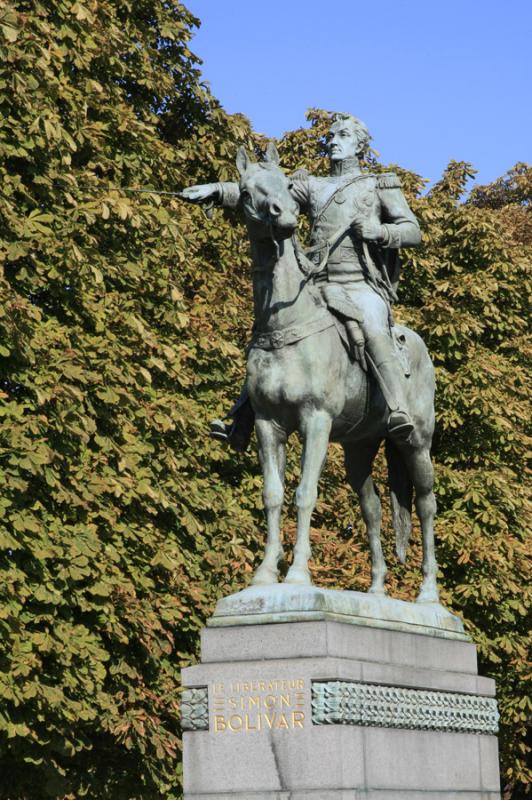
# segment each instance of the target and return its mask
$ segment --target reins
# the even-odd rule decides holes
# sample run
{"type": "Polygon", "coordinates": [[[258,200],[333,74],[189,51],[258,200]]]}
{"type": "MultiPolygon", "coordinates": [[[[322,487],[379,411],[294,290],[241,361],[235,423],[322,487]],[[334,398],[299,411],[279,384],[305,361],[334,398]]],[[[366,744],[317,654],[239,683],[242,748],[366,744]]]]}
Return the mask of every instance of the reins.
{"type": "MultiPolygon", "coordinates": [[[[291,237],[297,264],[300,271],[308,279],[314,277],[326,270],[327,265],[331,251],[348,232],[357,218],[355,217],[347,224],[338,229],[329,237],[323,241],[307,248],[302,247],[295,233],[291,237]],[[317,264],[313,262],[311,256],[320,252],[324,253],[317,264]]],[[[371,255],[366,241],[362,239],[361,244],[368,277],[377,292],[382,296],[383,290],[389,298],[382,297],[388,302],[397,302],[397,295],[390,281],[386,268],[382,265],[381,269],[377,268],[371,255]]],[[[248,219],[264,224],[264,220],[258,212],[251,198],[245,204],[245,213],[248,219]]],[[[331,196],[325,204],[313,225],[313,231],[317,220],[329,206],[339,191],[367,176],[361,175],[342,184],[331,196]]],[[[267,223],[268,234],[274,248],[274,263],[280,259],[280,250],[279,243],[274,235],[273,223],[270,217],[267,223]]]]}

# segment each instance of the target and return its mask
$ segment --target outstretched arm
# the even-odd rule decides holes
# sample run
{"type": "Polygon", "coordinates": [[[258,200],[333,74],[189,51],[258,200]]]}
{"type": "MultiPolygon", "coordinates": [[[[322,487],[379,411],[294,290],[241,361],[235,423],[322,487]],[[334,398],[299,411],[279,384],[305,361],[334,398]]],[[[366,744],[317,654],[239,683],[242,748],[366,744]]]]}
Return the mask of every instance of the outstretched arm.
{"type": "Polygon", "coordinates": [[[308,213],[310,208],[310,182],[312,178],[306,169],[299,169],[290,176],[289,191],[298,204],[302,212],[308,213]]]}
{"type": "Polygon", "coordinates": [[[185,200],[196,203],[205,202],[209,201],[225,207],[235,208],[239,205],[240,193],[238,184],[233,182],[218,182],[218,183],[195,185],[183,189],[180,193],[180,197],[185,200]]]}

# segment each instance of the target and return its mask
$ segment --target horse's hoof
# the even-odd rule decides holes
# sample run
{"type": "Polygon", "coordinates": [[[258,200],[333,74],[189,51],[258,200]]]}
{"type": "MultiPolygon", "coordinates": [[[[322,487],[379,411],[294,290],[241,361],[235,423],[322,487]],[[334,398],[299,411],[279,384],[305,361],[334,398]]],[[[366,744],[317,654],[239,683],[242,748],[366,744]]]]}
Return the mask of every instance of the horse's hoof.
{"type": "Polygon", "coordinates": [[[273,585],[278,583],[278,572],[275,570],[271,570],[267,568],[259,568],[253,578],[252,577],[251,585],[256,586],[262,586],[273,585]]]}
{"type": "Polygon", "coordinates": [[[369,594],[378,595],[386,595],[385,581],[387,573],[379,571],[372,575],[372,580],[371,585],[368,591],[369,594]]]}
{"type": "Polygon", "coordinates": [[[306,585],[310,586],[312,583],[309,571],[298,568],[291,567],[288,572],[285,578],[285,583],[299,585],[306,585]]]}
{"type": "Polygon", "coordinates": [[[439,594],[436,588],[430,588],[422,589],[416,599],[416,603],[423,604],[439,604],[439,594]]]}

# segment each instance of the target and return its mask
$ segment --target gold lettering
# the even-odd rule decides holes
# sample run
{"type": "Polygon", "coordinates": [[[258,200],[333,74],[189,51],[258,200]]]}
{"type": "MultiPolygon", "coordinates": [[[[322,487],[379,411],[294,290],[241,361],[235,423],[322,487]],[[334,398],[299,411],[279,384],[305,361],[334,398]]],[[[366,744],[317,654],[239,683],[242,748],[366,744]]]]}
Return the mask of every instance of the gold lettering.
{"type": "Polygon", "coordinates": [[[236,732],[269,730],[276,729],[303,728],[305,719],[306,696],[304,679],[276,679],[262,680],[255,679],[246,681],[236,681],[225,684],[221,682],[210,684],[213,692],[211,698],[215,732],[231,731],[236,732]]]}
{"type": "Polygon", "coordinates": [[[215,731],[216,732],[224,731],[226,728],[226,722],[223,716],[221,715],[215,715],[214,719],[214,723],[215,731]]]}
{"type": "Polygon", "coordinates": [[[292,711],[292,728],[304,728],[304,719],[305,717],[304,712],[298,711],[292,711]]]}
{"type": "Polygon", "coordinates": [[[273,724],[275,720],[275,713],[274,711],[271,715],[265,714],[263,715],[266,721],[269,728],[272,729],[273,724]]]}
{"type": "Polygon", "coordinates": [[[252,726],[250,723],[248,714],[246,714],[245,717],[245,729],[246,731],[253,730],[257,730],[257,726],[252,726]]]}
{"type": "Polygon", "coordinates": [[[235,714],[230,717],[228,721],[228,725],[230,730],[234,732],[237,732],[241,730],[243,726],[243,720],[241,716],[235,714]]]}

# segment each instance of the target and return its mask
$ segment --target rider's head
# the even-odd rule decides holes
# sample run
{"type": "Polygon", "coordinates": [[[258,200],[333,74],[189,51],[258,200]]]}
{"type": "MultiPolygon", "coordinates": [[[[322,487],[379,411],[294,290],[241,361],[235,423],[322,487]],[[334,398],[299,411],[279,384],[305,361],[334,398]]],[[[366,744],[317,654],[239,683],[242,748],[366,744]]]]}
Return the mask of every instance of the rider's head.
{"type": "Polygon", "coordinates": [[[346,113],[334,113],[331,119],[331,125],[327,141],[327,145],[329,156],[332,161],[342,161],[347,158],[352,158],[354,157],[363,158],[369,148],[369,144],[371,137],[367,128],[363,122],[351,115],[346,113]]]}

